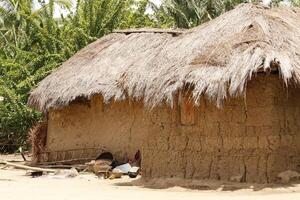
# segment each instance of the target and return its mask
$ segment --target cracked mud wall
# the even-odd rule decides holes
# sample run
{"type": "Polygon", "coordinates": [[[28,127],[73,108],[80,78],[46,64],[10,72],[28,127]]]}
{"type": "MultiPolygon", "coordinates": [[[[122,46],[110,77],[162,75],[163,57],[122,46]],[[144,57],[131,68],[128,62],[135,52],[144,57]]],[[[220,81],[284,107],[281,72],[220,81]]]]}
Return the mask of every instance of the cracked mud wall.
{"type": "MultiPolygon", "coordinates": [[[[89,148],[103,148],[112,152],[120,160],[125,154],[132,157],[139,148],[142,153],[142,173],[145,178],[166,177],[171,177],[193,179],[213,179],[228,180],[233,176],[243,176],[243,181],[252,182],[274,182],[277,174],[288,169],[300,172],[300,158],[299,154],[300,148],[300,89],[296,89],[291,86],[288,90],[284,89],[284,85],[277,76],[260,76],[248,83],[246,100],[243,98],[229,99],[224,103],[223,108],[219,109],[214,104],[203,98],[199,107],[195,107],[189,103],[177,103],[173,110],[166,106],[155,107],[151,112],[145,110],[142,103],[127,101],[112,103],[104,105],[100,97],[94,97],[89,104],[75,103],[68,107],[58,111],[50,111],[48,118],[48,130],[46,151],[52,152],[62,150],[89,148]]],[[[185,102],[181,98],[179,102],[185,102]]],[[[52,160],[51,156],[47,159],[52,160]]]]}
{"type": "Polygon", "coordinates": [[[284,85],[277,76],[260,76],[249,82],[247,88],[246,100],[240,98],[227,100],[221,110],[207,100],[202,99],[200,106],[195,108],[194,123],[186,123],[185,119],[190,117],[181,117],[183,104],[181,102],[169,117],[174,121],[162,122],[159,117],[152,121],[157,130],[151,130],[146,139],[147,143],[143,149],[143,177],[171,177],[193,179],[206,179],[227,180],[235,176],[243,176],[242,181],[263,183],[276,181],[277,174],[288,169],[300,172],[300,89],[296,89],[291,86],[288,90],[284,89],[284,85]]]}
{"type": "Polygon", "coordinates": [[[141,149],[143,140],[145,137],[144,127],[147,127],[146,122],[141,117],[143,114],[142,104],[137,103],[133,104],[128,101],[106,104],[104,104],[100,96],[96,96],[90,102],[80,103],[81,102],[73,103],[72,105],[61,110],[51,111],[48,116],[48,131],[46,149],[43,151],[50,152],[45,161],[50,162],[57,159],[56,151],[65,151],[76,150],[74,155],[61,155],[63,152],[58,155],[58,160],[65,160],[91,156],[95,158],[98,155],[86,155],[91,153],[88,149],[93,148],[106,150],[112,152],[115,157],[119,160],[122,160],[126,155],[130,158],[133,158],[137,150],[141,149]]]}

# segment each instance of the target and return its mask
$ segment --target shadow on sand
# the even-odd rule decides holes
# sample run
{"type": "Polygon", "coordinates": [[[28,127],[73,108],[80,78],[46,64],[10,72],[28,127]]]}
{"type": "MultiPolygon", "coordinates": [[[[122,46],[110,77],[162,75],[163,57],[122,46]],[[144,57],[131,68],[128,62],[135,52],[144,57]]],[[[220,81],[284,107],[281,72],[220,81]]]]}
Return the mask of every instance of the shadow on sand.
{"type": "Polygon", "coordinates": [[[294,187],[298,184],[300,184],[300,181],[288,184],[274,183],[259,184],[257,183],[239,183],[222,181],[204,180],[186,180],[173,178],[159,179],[146,179],[140,177],[140,178],[126,181],[128,182],[115,183],[116,186],[135,186],[152,189],[166,189],[178,186],[183,188],[195,190],[206,190],[229,191],[235,191],[244,189],[248,189],[254,191],[259,191],[268,188],[272,189],[281,188],[290,188],[294,187]]]}

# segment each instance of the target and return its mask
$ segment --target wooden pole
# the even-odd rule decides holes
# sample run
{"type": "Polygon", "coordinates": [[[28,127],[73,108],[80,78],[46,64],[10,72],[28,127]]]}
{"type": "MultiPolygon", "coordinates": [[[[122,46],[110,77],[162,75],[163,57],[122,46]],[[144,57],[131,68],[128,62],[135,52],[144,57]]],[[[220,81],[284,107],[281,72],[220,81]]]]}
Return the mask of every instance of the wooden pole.
{"type": "Polygon", "coordinates": [[[57,171],[52,169],[47,169],[35,167],[26,166],[26,165],[15,164],[10,162],[5,161],[1,161],[0,159],[0,164],[6,164],[4,165],[14,167],[18,169],[30,170],[39,172],[43,172],[54,173],[57,171]]]}

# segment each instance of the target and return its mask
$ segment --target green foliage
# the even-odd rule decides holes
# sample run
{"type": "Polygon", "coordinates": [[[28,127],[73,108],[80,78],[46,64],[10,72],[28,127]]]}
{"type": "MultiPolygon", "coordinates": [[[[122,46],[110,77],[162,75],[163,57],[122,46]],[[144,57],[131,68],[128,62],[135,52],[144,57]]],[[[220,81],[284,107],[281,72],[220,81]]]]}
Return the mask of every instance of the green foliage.
{"type": "Polygon", "coordinates": [[[120,17],[121,21],[119,28],[130,28],[128,27],[134,28],[151,27],[155,26],[155,24],[150,15],[146,13],[146,9],[148,8],[149,4],[150,3],[146,0],[134,1],[135,0],[130,0],[126,2],[127,4],[126,8],[120,17]]]}
{"type": "Polygon", "coordinates": [[[0,0],[0,112],[0,151],[7,151],[16,150],[19,145],[26,145],[26,135],[30,127],[38,121],[42,119],[42,114],[30,108],[26,105],[30,91],[45,77],[77,51],[98,38],[113,31],[114,29],[136,27],[155,26],[155,22],[145,13],[148,3],[146,0],[139,1],[131,0],[77,0],[75,11],[71,10],[71,0],[38,0],[40,7],[38,10],[33,10],[33,0],[0,0]],[[54,15],[55,11],[55,5],[70,11],[68,16],[55,19],[54,15]],[[16,146],[4,146],[3,143],[11,145],[16,143],[16,146]]]}
{"type": "Polygon", "coordinates": [[[12,60],[2,60],[0,63],[0,124],[0,143],[5,143],[11,146],[0,146],[0,151],[10,151],[16,149],[20,145],[24,145],[25,141],[24,134],[27,130],[34,122],[40,118],[40,114],[31,109],[26,106],[26,99],[27,93],[30,89],[31,84],[24,85],[22,81],[26,79],[29,73],[29,71],[24,67],[12,60]]]}
{"type": "Polygon", "coordinates": [[[236,5],[245,1],[241,0],[164,0],[162,6],[165,13],[173,18],[176,27],[183,28],[190,28],[198,25],[202,23],[210,20],[231,9],[236,5]]]}
{"type": "MultiPolygon", "coordinates": [[[[165,16],[171,16],[174,22],[175,27],[184,28],[191,28],[199,25],[200,24],[215,18],[223,13],[232,9],[238,4],[246,2],[250,2],[250,0],[247,1],[243,0],[163,0],[162,7],[165,16]]],[[[271,6],[278,6],[283,0],[274,0],[271,2],[271,6]]],[[[292,6],[300,6],[300,0],[290,0],[292,6]]],[[[256,3],[261,2],[261,0],[251,0],[252,3],[256,3]]]]}
{"type": "Polygon", "coordinates": [[[300,6],[300,0],[293,0],[292,3],[293,6],[300,6]]]}

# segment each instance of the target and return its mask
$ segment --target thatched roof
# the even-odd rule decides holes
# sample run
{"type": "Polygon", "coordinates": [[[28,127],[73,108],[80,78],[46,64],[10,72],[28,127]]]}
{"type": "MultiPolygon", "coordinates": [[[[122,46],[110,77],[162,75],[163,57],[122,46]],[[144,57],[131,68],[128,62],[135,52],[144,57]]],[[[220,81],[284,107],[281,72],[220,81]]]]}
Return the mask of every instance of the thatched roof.
{"type": "Polygon", "coordinates": [[[119,100],[129,97],[143,99],[146,105],[154,106],[164,101],[172,104],[174,95],[178,90],[188,85],[191,86],[195,102],[199,103],[199,97],[203,94],[219,103],[228,96],[244,93],[247,80],[255,73],[260,70],[267,70],[272,66],[277,65],[281,76],[286,82],[293,81],[298,84],[300,80],[300,8],[280,8],[268,9],[257,5],[243,4],[213,20],[198,27],[183,32],[177,31],[149,30],[116,32],[104,37],[89,45],[80,51],[40,83],[37,88],[33,90],[29,99],[29,104],[41,110],[45,111],[51,108],[55,109],[67,105],[79,96],[89,98],[93,95],[101,94],[107,102],[112,99],[119,100]]]}

